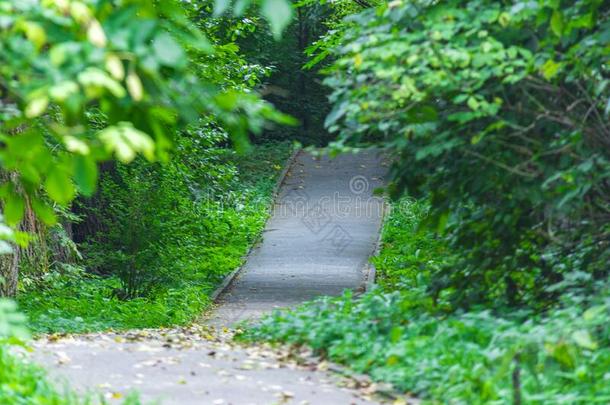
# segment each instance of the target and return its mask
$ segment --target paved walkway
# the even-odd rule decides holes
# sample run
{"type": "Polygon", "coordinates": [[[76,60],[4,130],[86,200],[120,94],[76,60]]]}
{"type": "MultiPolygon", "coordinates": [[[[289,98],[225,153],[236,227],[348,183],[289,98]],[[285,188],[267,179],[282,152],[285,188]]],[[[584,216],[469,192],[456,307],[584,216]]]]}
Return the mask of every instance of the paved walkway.
{"type": "Polygon", "coordinates": [[[385,171],[378,153],[370,151],[364,151],[357,154],[345,154],[332,159],[325,156],[317,158],[306,152],[301,152],[288,173],[279,193],[272,216],[267,224],[262,243],[253,250],[240,274],[225,294],[220,297],[219,305],[210,320],[215,325],[229,325],[239,321],[256,318],[277,308],[289,307],[322,295],[339,295],[346,289],[363,290],[366,279],[367,261],[375,248],[381,223],[383,203],[381,198],[373,196],[373,191],[382,185],[382,176],[385,171]]]}
{"type": "MultiPolygon", "coordinates": [[[[118,334],[103,333],[57,339],[35,341],[34,359],[48,367],[52,375],[78,389],[100,392],[111,402],[121,401],[130,390],[137,390],[145,401],[158,399],[163,404],[326,404],[333,405],[374,403],[370,395],[374,387],[340,379],[326,371],[328,365],[297,362],[286,353],[261,345],[246,347],[235,346],[222,327],[195,325],[189,328],[135,331],[118,334]]],[[[212,314],[209,324],[219,326],[230,325],[237,321],[253,319],[275,308],[292,306],[320,295],[337,295],[347,288],[363,291],[366,279],[366,263],[375,246],[381,221],[382,201],[372,197],[372,191],[379,186],[384,169],[376,152],[363,152],[357,155],[343,155],[335,159],[317,158],[301,151],[287,175],[272,216],[268,222],[262,243],[251,253],[241,274],[221,297],[218,307],[212,314]]]]}

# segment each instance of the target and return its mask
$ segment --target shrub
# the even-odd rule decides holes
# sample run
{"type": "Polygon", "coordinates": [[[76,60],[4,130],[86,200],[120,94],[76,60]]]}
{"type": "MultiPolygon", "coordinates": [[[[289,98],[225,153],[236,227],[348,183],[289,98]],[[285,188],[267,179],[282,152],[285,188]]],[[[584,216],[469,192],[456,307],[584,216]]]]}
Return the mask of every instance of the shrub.
{"type": "Polygon", "coordinates": [[[525,404],[543,404],[605,403],[610,400],[610,330],[606,327],[610,321],[610,302],[605,298],[590,299],[579,296],[565,297],[565,305],[543,316],[499,316],[488,311],[476,311],[441,317],[413,309],[413,294],[408,292],[385,293],[378,289],[354,301],[350,293],[338,298],[323,298],[288,312],[277,312],[245,332],[241,339],[260,340],[310,346],[319,354],[331,360],[348,365],[353,370],[370,374],[374,380],[389,382],[399,390],[413,393],[431,403],[468,404],[511,404],[516,396],[520,396],[525,404]]]}
{"type": "Polygon", "coordinates": [[[18,298],[22,307],[31,319],[30,325],[36,332],[61,331],[83,331],[167,326],[189,323],[209,305],[209,295],[222,278],[241,264],[244,255],[263,230],[276,178],[292,149],[289,143],[256,146],[250,154],[241,156],[225,148],[202,145],[200,150],[182,142],[182,158],[169,165],[159,166],[138,162],[128,167],[120,165],[102,180],[98,199],[87,201],[88,207],[80,212],[89,214],[88,218],[74,228],[76,234],[94,229],[82,251],[87,267],[54,265],[53,270],[27,288],[18,298]]]}
{"type": "Polygon", "coordinates": [[[432,275],[434,288],[451,296],[453,305],[465,308],[483,303],[498,306],[531,306],[542,310],[560,295],[561,289],[549,289],[575,270],[589,275],[572,282],[582,285],[608,277],[609,244],[608,209],[610,165],[608,115],[610,111],[607,60],[609,2],[596,1],[524,1],[502,2],[486,0],[453,1],[397,0],[349,17],[343,27],[343,40],[332,48],[337,58],[325,82],[332,87],[333,110],[326,120],[330,130],[340,134],[336,146],[371,144],[386,146],[396,154],[391,190],[399,197],[403,192],[430,201],[428,223],[431,229],[447,236],[447,246],[460,253],[455,262],[432,275]]]}

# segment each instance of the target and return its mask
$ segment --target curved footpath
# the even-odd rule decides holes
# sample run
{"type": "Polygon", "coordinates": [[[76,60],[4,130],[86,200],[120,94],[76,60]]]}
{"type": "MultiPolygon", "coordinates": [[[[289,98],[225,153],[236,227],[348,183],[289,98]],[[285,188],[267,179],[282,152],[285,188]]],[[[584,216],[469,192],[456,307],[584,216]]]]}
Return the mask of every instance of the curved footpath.
{"type": "Polygon", "coordinates": [[[217,325],[229,325],[239,321],[255,319],[277,308],[289,307],[322,295],[339,295],[346,289],[362,291],[367,280],[368,259],[375,249],[382,220],[383,200],[373,195],[375,189],[381,187],[385,170],[379,154],[374,151],[363,151],[357,154],[344,154],[330,160],[327,156],[315,157],[305,152],[299,153],[284,180],[273,208],[272,215],[267,224],[261,244],[254,249],[236,279],[218,299],[219,305],[210,318],[211,323],[217,325]]]}
{"type": "Polygon", "coordinates": [[[376,247],[382,217],[383,201],[373,195],[373,190],[381,185],[385,168],[379,155],[374,150],[342,155],[334,159],[313,156],[305,152],[299,153],[284,180],[261,243],[250,254],[243,268],[219,299],[219,306],[211,313],[208,324],[182,328],[82,335],[34,342],[34,360],[48,367],[53,377],[83,391],[101,392],[110,402],[122,400],[132,390],[138,391],[143,401],[158,400],[163,404],[373,404],[373,386],[328,373],[326,362],[296,361],[289,353],[263,345],[239,346],[233,344],[226,329],[216,326],[228,326],[238,321],[251,320],[275,308],[289,307],[321,295],[339,295],[347,288],[363,292],[367,279],[367,259],[376,247]]]}

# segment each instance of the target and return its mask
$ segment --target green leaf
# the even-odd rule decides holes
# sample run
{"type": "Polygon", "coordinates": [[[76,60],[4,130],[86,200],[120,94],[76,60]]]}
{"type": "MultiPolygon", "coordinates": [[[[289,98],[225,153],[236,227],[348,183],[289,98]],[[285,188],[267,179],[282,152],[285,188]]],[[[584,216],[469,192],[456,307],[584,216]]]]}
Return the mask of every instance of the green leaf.
{"type": "Polygon", "coordinates": [[[564,26],[564,22],[562,13],[558,10],[555,10],[552,15],[550,23],[551,29],[556,36],[561,37],[563,33],[564,26]]]}
{"type": "Polygon", "coordinates": [[[53,208],[41,201],[35,198],[33,198],[31,202],[32,203],[32,207],[37,216],[47,225],[51,226],[57,223],[57,218],[53,209],[53,208]]]}
{"type": "Polygon", "coordinates": [[[67,172],[60,167],[55,167],[49,174],[44,184],[44,186],[50,198],[62,205],[66,205],[75,197],[75,188],[67,172]]]}
{"type": "Polygon", "coordinates": [[[597,305],[586,310],[583,314],[583,318],[587,321],[591,321],[604,314],[606,310],[606,307],[602,305],[597,305]]]}
{"type": "Polygon", "coordinates": [[[571,28],[585,28],[589,29],[593,27],[595,23],[595,19],[593,14],[592,13],[588,13],[580,16],[578,18],[572,19],[570,20],[567,28],[568,28],[569,31],[571,28]]]}
{"type": "Polygon", "coordinates": [[[67,150],[71,152],[86,155],[90,153],[90,148],[88,144],[84,141],[80,139],[73,136],[68,135],[63,138],[67,150]]]}
{"type": "Polygon", "coordinates": [[[17,225],[23,218],[24,215],[25,205],[23,198],[19,195],[13,192],[9,194],[5,201],[4,209],[4,213],[5,219],[8,225],[13,226],[17,225]]]}
{"type": "Polygon", "coordinates": [[[433,106],[429,105],[419,105],[407,112],[408,120],[411,123],[423,123],[436,121],[438,117],[438,112],[433,106]]]}
{"type": "Polygon", "coordinates": [[[126,83],[128,91],[130,95],[134,101],[140,101],[143,96],[143,86],[141,81],[138,75],[132,72],[126,77],[126,83]]]}
{"type": "Polygon", "coordinates": [[[391,342],[395,343],[400,341],[403,336],[403,331],[401,327],[395,326],[391,329],[390,334],[390,338],[391,342]]]}
{"type": "Polygon", "coordinates": [[[38,116],[45,112],[49,102],[48,98],[45,96],[38,96],[40,97],[33,98],[27,105],[25,109],[25,115],[29,118],[33,118],[38,116]]]}
{"type": "Polygon", "coordinates": [[[145,133],[134,128],[132,123],[128,122],[121,122],[117,125],[108,127],[98,133],[98,137],[102,141],[109,152],[114,152],[119,160],[125,163],[129,163],[134,159],[136,154],[140,152],[149,160],[154,160],[155,145],[153,139],[145,133]]]}
{"type": "Polygon", "coordinates": [[[41,48],[46,42],[47,38],[46,33],[42,26],[34,22],[29,21],[21,22],[21,27],[25,34],[28,40],[34,44],[36,48],[41,48]]]}
{"type": "Polygon", "coordinates": [[[97,166],[94,160],[85,156],[75,156],[74,162],[75,166],[74,177],[75,182],[80,192],[86,196],[91,196],[95,190],[98,177],[98,171],[97,166]]]}
{"type": "Polygon", "coordinates": [[[125,89],[121,86],[119,82],[110,77],[106,72],[98,68],[90,67],[78,74],[78,81],[84,88],[89,90],[89,92],[94,93],[96,89],[105,88],[117,98],[121,98],[125,96],[125,89]]]}
{"type": "Polygon", "coordinates": [[[162,33],[157,35],[153,43],[153,47],[156,57],[160,64],[171,67],[182,66],[185,64],[185,54],[179,43],[174,40],[170,34],[166,33],[162,33]]]}
{"type": "Polygon", "coordinates": [[[50,88],[49,94],[53,100],[59,102],[63,102],[67,100],[70,96],[78,92],[79,89],[77,84],[72,81],[62,81],[55,85],[50,88]]]}
{"type": "Polygon", "coordinates": [[[468,98],[467,103],[468,107],[472,109],[472,110],[476,110],[478,109],[480,105],[476,98],[472,96],[468,98]]]}
{"type": "Polygon", "coordinates": [[[215,99],[217,104],[222,108],[228,111],[234,110],[238,105],[240,93],[233,91],[229,91],[224,93],[219,94],[215,99]]]}
{"type": "Polygon", "coordinates": [[[562,66],[562,64],[556,62],[551,59],[550,59],[542,65],[541,70],[542,73],[545,78],[545,79],[549,80],[556,76],[559,72],[562,66]]]}
{"type": "Polygon", "coordinates": [[[439,217],[437,222],[436,231],[439,235],[443,235],[444,234],[449,217],[449,213],[447,212],[443,212],[439,217]]]}
{"type": "Polygon", "coordinates": [[[272,33],[276,39],[280,39],[283,30],[291,21],[293,11],[289,2],[285,0],[263,0],[261,10],[263,15],[268,21],[270,25],[272,33]]]}
{"type": "Polygon", "coordinates": [[[596,350],[598,347],[597,343],[593,341],[592,337],[587,330],[578,330],[580,331],[575,331],[572,335],[573,340],[575,341],[577,345],[583,348],[591,350],[596,350]]]}

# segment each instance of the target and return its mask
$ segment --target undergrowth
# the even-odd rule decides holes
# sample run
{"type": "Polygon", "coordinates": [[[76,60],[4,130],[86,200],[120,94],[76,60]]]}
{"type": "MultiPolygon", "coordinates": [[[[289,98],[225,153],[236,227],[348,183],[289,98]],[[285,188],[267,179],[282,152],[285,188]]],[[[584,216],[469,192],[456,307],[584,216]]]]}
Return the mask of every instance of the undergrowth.
{"type": "Polygon", "coordinates": [[[404,201],[395,204],[383,230],[383,249],[373,260],[378,268],[380,286],[356,299],[349,290],[343,297],[325,297],[303,305],[291,311],[277,311],[246,330],[238,339],[249,341],[261,340],[298,346],[306,345],[325,358],[346,365],[356,372],[369,374],[374,380],[389,383],[398,390],[420,397],[428,404],[581,404],[608,403],[610,397],[610,286],[598,285],[598,294],[592,296],[586,291],[573,289],[566,293],[557,305],[543,313],[520,309],[493,312],[489,310],[449,311],[450,305],[431,293],[430,273],[454,261],[441,240],[431,232],[420,231],[419,223],[425,219],[426,203],[404,201]]]}
{"type": "Polygon", "coordinates": [[[103,201],[92,209],[103,222],[100,231],[80,245],[84,259],[76,264],[58,264],[37,279],[33,277],[18,298],[21,308],[28,315],[30,328],[35,332],[81,332],[98,330],[158,327],[189,323],[209,305],[209,296],[224,276],[241,264],[244,255],[263,230],[274,184],[292,149],[289,143],[256,146],[251,153],[241,156],[227,149],[207,149],[207,155],[198,157],[209,161],[199,163],[196,154],[189,151],[187,157],[166,168],[152,168],[148,165],[117,168],[119,176],[102,178],[99,200],[103,201]]]}

